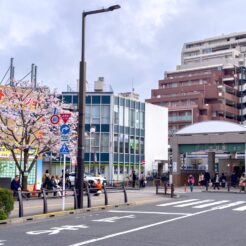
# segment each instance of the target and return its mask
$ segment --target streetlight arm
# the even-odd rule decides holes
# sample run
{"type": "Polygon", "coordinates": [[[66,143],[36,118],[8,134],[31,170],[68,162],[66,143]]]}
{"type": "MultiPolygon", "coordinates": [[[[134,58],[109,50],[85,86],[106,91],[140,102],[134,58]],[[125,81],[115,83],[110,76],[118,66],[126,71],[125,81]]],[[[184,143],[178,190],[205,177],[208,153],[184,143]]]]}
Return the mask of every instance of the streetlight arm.
{"type": "Polygon", "coordinates": [[[83,17],[87,17],[85,16],[95,14],[106,12],[112,11],[116,9],[119,9],[120,7],[120,5],[115,5],[111,6],[105,9],[105,8],[97,10],[90,11],[84,12],[83,13],[83,17]]]}

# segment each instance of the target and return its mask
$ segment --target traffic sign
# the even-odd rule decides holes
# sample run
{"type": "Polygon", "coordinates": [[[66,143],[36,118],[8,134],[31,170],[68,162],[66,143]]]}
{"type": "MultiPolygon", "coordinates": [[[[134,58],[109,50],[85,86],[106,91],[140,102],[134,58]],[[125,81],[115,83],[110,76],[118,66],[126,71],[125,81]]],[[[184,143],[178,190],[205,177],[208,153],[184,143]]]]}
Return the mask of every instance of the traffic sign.
{"type": "Polygon", "coordinates": [[[66,124],[63,124],[62,126],[61,124],[60,131],[62,135],[66,135],[70,133],[70,126],[66,124]]]}
{"type": "Polygon", "coordinates": [[[58,115],[54,114],[50,117],[50,120],[51,124],[56,125],[59,123],[60,119],[58,115]]]}
{"type": "Polygon", "coordinates": [[[71,115],[71,113],[61,113],[60,116],[62,119],[64,123],[65,125],[66,123],[69,119],[71,115]]]}
{"type": "Polygon", "coordinates": [[[69,150],[66,144],[64,143],[61,148],[60,150],[60,154],[69,154],[69,150]]]}
{"type": "Polygon", "coordinates": [[[69,142],[70,140],[70,136],[68,135],[61,135],[61,141],[64,142],[69,142]]]}

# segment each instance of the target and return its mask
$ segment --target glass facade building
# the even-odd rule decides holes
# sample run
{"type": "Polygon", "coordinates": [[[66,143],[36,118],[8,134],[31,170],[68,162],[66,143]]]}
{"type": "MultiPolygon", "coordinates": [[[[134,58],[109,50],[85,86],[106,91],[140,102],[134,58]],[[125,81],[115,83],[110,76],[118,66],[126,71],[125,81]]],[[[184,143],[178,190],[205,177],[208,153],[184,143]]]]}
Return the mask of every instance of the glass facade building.
{"type": "MultiPolygon", "coordinates": [[[[139,174],[141,168],[141,164],[145,159],[144,155],[145,151],[144,141],[145,135],[145,104],[133,99],[116,95],[111,92],[87,92],[86,99],[86,105],[85,130],[86,134],[85,139],[85,171],[91,173],[100,173],[110,179],[119,180],[123,179],[132,173],[132,170],[136,170],[139,174]]],[[[61,96],[62,100],[70,106],[73,110],[77,110],[78,96],[78,92],[63,92],[61,96]]]]}

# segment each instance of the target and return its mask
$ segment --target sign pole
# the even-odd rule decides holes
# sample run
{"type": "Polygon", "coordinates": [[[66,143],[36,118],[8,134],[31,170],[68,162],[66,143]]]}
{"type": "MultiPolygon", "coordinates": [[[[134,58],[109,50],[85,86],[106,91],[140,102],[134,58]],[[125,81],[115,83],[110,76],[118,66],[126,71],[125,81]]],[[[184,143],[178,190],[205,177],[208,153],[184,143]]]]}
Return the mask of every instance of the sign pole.
{"type": "Polygon", "coordinates": [[[66,154],[62,155],[64,156],[63,169],[63,178],[62,182],[63,180],[63,184],[62,191],[63,189],[62,196],[62,209],[64,212],[65,208],[65,172],[66,158],[66,154]]]}

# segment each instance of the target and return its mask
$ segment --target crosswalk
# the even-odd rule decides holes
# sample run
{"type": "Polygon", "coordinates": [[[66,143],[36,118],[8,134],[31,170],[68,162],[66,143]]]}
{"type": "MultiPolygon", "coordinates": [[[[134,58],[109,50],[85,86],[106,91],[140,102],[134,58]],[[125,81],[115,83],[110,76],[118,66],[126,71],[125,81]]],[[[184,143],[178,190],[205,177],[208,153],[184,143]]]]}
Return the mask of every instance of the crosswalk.
{"type": "Polygon", "coordinates": [[[156,206],[161,207],[166,207],[170,206],[176,208],[185,208],[190,207],[196,209],[205,209],[203,208],[214,210],[218,209],[219,210],[228,208],[232,208],[233,211],[236,211],[241,212],[246,211],[246,201],[239,201],[223,200],[215,201],[217,200],[207,199],[203,200],[199,199],[189,199],[180,201],[165,203],[156,205],[156,206]]]}

